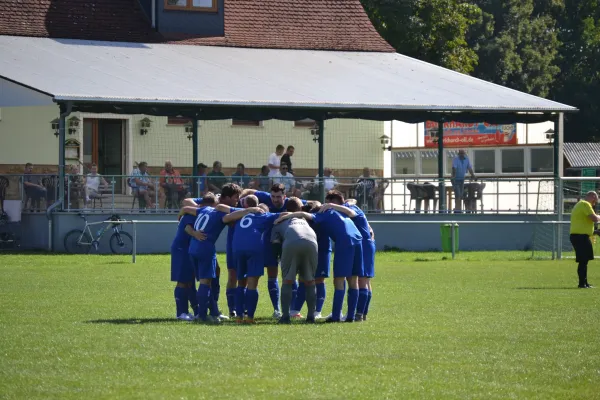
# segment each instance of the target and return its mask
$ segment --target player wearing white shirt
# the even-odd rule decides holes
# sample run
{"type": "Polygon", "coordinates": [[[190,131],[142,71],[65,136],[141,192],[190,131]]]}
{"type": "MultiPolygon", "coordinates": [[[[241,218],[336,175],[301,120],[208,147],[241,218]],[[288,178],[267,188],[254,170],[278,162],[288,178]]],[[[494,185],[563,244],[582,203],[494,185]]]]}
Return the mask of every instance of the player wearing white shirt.
{"type": "Polygon", "coordinates": [[[285,149],[283,145],[277,145],[275,153],[272,153],[269,157],[268,164],[269,172],[269,176],[273,177],[274,176],[278,173],[279,173],[280,164],[281,162],[281,158],[283,154],[285,149]]]}

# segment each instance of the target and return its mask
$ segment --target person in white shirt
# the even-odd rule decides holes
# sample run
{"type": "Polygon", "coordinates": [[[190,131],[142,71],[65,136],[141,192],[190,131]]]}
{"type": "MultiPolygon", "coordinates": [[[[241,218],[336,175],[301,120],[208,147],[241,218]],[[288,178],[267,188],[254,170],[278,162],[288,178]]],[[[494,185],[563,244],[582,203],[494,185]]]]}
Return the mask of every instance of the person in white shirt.
{"type": "Polygon", "coordinates": [[[101,183],[103,187],[107,187],[108,185],[106,181],[102,176],[97,173],[97,164],[92,164],[90,169],[90,173],[86,177],[85,189],[86,203],[95,198],[100,198],[101,196],[99,189],[101,183]]]}
{"type": "Polygon", "coordinates": [[[302,193],[296,188],[296,183],[294,177],[294,175],[288,172],[288,167],[286,163],[281,163],[280,168],[280,172],[273,176],[273,184],[282,184],[285,186],[286,196],[290,197],[293,196],[298,196],[302,193]]]}
{"type": "Polygon", "coordinates": [[[273,177],[278,173],[280,168],[281,158],[283,154],[285,149],[283,145],[277,145],[275,153],[272,153],[269,157],[268,164],[269,172],[269,176],[273,177]]]}
{"type": "MultiPolygon", "coordinates": [[[[332,170],[329,168],[324,168],[324,179],[323,177],[325,193],[326,192],[327,192],[334,189],[338,184],[337,180],[335,178],[332,174],[332,170]]],[[[319,181],[319,177],[317,174],[315,182],[318,186],[319,181]]]]}

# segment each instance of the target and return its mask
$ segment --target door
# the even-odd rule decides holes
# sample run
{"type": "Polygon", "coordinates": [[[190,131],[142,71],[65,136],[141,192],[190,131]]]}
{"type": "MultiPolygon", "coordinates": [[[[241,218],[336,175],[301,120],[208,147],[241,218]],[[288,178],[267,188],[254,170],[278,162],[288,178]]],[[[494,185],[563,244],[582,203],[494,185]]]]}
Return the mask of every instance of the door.
{"type": "Polygon", "coordinates": [[[123,189],[123,179],[119,176],[124,174],[124,136],[123,132],[124,124],[124,120],[104,119],[84,119],[84,130],[83,145],[84,153],[83,158],[86,165],[93,163],[97,164],[99,174],[106,176],[115,176],[115,193],[122,193],[123,189]]]}

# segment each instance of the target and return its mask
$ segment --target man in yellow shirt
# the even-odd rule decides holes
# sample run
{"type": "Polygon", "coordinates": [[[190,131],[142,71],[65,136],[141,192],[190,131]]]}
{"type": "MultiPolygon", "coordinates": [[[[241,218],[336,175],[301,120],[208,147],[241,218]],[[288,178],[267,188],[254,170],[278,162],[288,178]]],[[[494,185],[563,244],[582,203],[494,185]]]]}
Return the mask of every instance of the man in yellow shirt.
{"type": "Polygon", "coordinates": [[[594,213],[594,207],[598,201],[598,194],[593,191],[589,191],[585,197],[576,204],[571,213],[570,236],[570,240],[575,251],[578,265],[577,271],[579,279],[579,288],[593,288],[587,281],[587,266],[589,261],[594,259],[593,249],[591,239],[594,233],[594,224],[600,221],[600,217],[594,213]]]}

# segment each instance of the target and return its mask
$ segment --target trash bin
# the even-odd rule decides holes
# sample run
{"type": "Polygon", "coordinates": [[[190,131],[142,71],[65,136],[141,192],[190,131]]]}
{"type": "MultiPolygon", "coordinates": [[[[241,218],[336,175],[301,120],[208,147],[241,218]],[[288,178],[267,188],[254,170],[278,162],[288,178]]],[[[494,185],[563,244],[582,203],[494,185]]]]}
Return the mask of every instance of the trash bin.
{"type": "MultiPolygon", "coordinates": [[[[452,230],[453,224],[443,224],[440,228],[441,233],[442,249],[443,252],[452,252],[452,230]]],[[[458,224],[454,224],[454,248],[455,252],[459,252],[459,229],[458,224]]]]}

